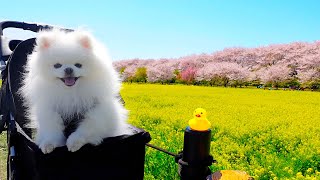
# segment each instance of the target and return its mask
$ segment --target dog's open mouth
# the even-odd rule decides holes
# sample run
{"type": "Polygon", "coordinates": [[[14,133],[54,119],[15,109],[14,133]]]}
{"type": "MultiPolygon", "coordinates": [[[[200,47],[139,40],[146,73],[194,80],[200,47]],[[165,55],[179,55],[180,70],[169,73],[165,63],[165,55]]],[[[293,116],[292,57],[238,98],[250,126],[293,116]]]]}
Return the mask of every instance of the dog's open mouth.
{"type": "Polygon", "coordinates": [[[60,78],[62,82],[65,82],[63,83],[67,86],[73,86],[75,84],[79,77],[63,77],[65,78],[60,78]]]}

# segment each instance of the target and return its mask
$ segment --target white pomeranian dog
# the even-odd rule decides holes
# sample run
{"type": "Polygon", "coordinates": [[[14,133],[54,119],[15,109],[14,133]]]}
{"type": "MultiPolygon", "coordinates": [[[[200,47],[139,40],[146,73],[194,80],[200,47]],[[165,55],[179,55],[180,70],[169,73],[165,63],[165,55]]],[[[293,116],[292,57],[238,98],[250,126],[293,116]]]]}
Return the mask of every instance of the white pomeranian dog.
{"type": "Polygon", "coordinates": [[[121,84],[118,74],[114,69],[110,58],[105,48],[89,33],[81,30],[72,32],[67,32],[55,29],[53,30],[39,32],[36,41],[36,45],[33,53],[29,55],[22,87],[20,93],[24,99],[28,117],[37,129],[35,142],[45,154],[51,152],[57,147],[66,145],[69,151],[74,152],[78,150],[84,145],[88,143],[95,145],[100,144],[104,138],[118,135],[125,134],[126,128],[127,111],[120,102],[118,97],[121,84]],[[66,137],[64,133],[65,129],[72,119],[78,119],[76,130],[66,137]]]}

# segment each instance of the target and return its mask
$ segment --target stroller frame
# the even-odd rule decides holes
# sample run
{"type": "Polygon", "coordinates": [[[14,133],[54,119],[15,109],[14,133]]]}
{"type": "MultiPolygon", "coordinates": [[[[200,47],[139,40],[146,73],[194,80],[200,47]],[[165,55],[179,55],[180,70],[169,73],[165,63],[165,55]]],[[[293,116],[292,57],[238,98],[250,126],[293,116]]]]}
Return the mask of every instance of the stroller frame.
{"type": "MultiPolygon", "coordinates": [[[[15,140],[19,132],[31,141],[31,132],[28,136],[15,120],[14,116],[9,109],[9,113],[4,116],[8,116],[4,118],[1,112],[0,120],[0,133],[5,130],[7,130],[8,155],[7,164],[7,179],[15,179],[16,170],[15,163],[16,159],[15,140]],[[5,121],[6,118],[9,121],[5,121]]],[[[51,29],[54,27],[47,25],[29,24],[29,23],[10,21],[0,22],[0,36],[3,36],[3,30],[7,28],[16,28],[31,31],[35,33],[45,29],[51,29]]],[[[10,70],[8,68],[6,71],[6,63],[10,56],[10,55],[4,56],[2,51],[3,43],[0,39],[0,56],[1,68],[0,66],[1,73],[1,77],[4,76],[3,80],[6,80],[6,75],[2,71],[6,72],[10,70]]],[[[11,83],[6,84],[6,92],[11,92],[6,97],[2,97],[1,93],[1,104],[2,106],[2,98],[8,98],[5,102],[14,102],[13,95],[11,89],[11,83]]],[[[17,46],[22,40],[15,40],[11,46],[17,46]]],[[[14,114],[16,111],[15,106],[11,103],[10,105],[14,114]]],[[[7,78],[11,78],[9,73],[7,78]]],[[[1,106],[1,110],[3,112],[2,108],[6,108],[1,106]]],[[[67,29],[66,29],[68,31],[72,31],[67,29]]]]}

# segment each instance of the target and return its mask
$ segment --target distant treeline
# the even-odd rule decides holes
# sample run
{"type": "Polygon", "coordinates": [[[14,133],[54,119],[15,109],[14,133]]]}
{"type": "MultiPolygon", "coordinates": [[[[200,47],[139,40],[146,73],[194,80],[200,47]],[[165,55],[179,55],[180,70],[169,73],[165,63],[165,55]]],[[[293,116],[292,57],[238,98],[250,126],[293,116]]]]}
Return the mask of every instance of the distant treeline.
{"type": "Polygon", "coordinates": [[[171,83],[181,83],[198,85],[219,86],[260,86],[280,88],[280,87],[295,88],[301,88],[320,89],[320,40],[312,43],[302,42],[297,42],[289,44],[282,44],[270,45],[265,47],[251,48],[229,48],[209,54],[192,55],[174,59],[135,59],[118,61],[114,62],[114,66],[121,75],[123,81],[130,82],[171,83]]]}

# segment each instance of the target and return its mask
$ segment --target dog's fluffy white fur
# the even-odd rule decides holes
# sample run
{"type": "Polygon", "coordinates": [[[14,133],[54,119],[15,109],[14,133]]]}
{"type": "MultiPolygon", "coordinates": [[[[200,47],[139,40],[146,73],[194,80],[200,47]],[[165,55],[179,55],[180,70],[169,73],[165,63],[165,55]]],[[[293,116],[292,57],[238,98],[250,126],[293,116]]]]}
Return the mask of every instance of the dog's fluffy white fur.
{"type": "Polygon", "coordinates": [[[111,60],[105,48],[88,32],[80,30],[72,32],[66,32],[57,30],[39,32],[36,41],[36,45],[33,53],[29,55],[22,87],[20,92],[24,99],[26,104],[28,117],[36,126],[37,130],[36,139],[36,143],[41,149],[43,153],[49,153],[57,147],[66,145],[69,151],[73,152],[78,150],[84,145],[88,143],[95,145],[100,144],[105,137],[121,135],[125,129],[127,116],[127,111],[119,101],[117,97],[119,93],[121,84],[118,73],[113,69],[111,60]],[[65,128],[64,120],[69,119],[76,116],[83,117],[77,128],[69,137],[65,137],[63,132],[65,128]]]}
{"type": "Polygon", "coordinates": [[[11,53],[11,51],[9,47],[9,39],[3,36],[0,37],[0,38],[2,49],[2,55],[10,55],[11,53]]]}

